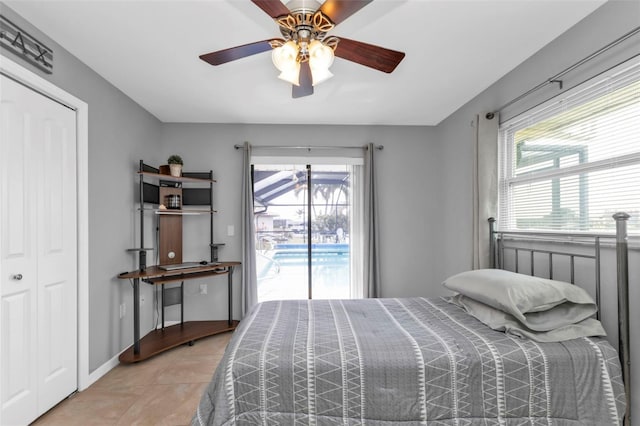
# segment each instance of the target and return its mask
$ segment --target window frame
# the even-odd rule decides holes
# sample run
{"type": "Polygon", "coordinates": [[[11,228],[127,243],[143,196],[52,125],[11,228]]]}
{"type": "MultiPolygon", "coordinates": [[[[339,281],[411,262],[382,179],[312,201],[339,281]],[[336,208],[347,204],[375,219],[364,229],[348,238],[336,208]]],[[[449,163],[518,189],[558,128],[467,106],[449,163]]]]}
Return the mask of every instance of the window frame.
{"type": "MultiPolygon", "coordinates": [[[[586,173],[624,167],[631,165],[640,165],[640,146],[637,152],[619,155],[614,157],[553,169],[526,172],[516,175],[516,161],[515,136],[518,131],[532,127],[539,123],[607,95],[603,87],[607,85],[607,90],[610,92],[640,81],[640,59],[634,58],[626,62],[592,78],[500,124],[498,146],[498,208],[499,226],[501,230],[520,231],[540,230],[540,228],[517,227],[514,202],[514,191],[518,186],[570,177],[578,177],[586,173]],[[565,103],[571,103],[568,108],[562,109],[565,103]]],[[[588,225],[585,230],[571,230],[571,232],[594,232],[588,225]]],[[[587,215],[587,226],[590,221],[587,215]]]]}

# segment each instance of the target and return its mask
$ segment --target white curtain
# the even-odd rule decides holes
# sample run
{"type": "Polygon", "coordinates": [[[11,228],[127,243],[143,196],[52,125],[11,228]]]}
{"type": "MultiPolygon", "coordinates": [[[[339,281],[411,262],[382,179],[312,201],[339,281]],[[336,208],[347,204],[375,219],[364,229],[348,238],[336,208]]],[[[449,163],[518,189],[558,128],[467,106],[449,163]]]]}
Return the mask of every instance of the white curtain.
{"type": "Polygon", "coordinates": [[[488,217],[496,217],[498,206],[498,132],[499,122],[498,115],[494,113],[478,114],[475,121],[476,135],[474,146],[473,189],[473,269],[490,268],[489,231],[488,217]]]}
{"type": "Polygon", "coordinates": [[[364,174],[364,204],[363,208],[364,218],[363,234],[364,246],[363,260],[364,264],[364,297],[374,298],[375,297],[382,297],[380,277],[380,273],[378,231],[378,216],[377,199],[375,177],[375,147],[373,143],[369,143],[367,147],[365,155],[364,174]]]}
{"type": "Polygon", "coordinates": [[[252,169],[251,162],[251,145],[247,142],[244,143],[242,190],[242,205],[241,209],[242,215],[242,286],[241,290],[242,304],[242,316],[243,318],[258,301],[257,294],[256,255],[255,244],[253,194],[252,169]]]}

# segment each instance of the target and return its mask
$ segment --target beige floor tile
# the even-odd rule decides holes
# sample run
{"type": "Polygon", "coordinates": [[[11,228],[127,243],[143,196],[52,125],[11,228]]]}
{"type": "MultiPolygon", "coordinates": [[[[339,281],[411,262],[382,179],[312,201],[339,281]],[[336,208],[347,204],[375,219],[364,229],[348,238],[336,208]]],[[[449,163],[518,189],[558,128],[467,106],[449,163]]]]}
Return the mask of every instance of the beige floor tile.
{"type": "Polygon", "coordinates": [[[96,425],[115,424],[145,392],[145,387],[128,387],[117,389],[104,388],[100,389],[92,387],[69,398],[39,419],[36,425],[96,425]]]}
{"type": "Polygon", "coordinates": [[[185,345],[172,349],[173,356],[196,356],[217,354],[220,355],[224,354],[225,349],[233,333],[224,333],[222,334],[216,335],[200,339],[194,342],[193,346],[185,345]]]}
{"type": "Polygon", "coordinates": [[[161,384],[196,383],[208,383],[212,378],[216,368],[221,358],[221,355],[211,355],[209,356],[187,356],[183,358],[175,358],[172,363],[159,372],[154,383],[161,384]]]}
{"type": "Polygon", "coordinates": [[[155,384],[157,375],[173,362],[174,358],[170,351],[168,351],[141,362],[132,364],[121,364],[110,371],[91,387],[116,389],[123,386],[133,385],[138,386],[155,384]]]}
{"type": "Polygon", "coordinates": [[[37,420],[34,424],[38,426],[130,425],[189,425],[202,395],[223,355],[232,333],[225,333],[198,340],[193,346],[183,345],[136,364],[120,364],[105,375],[85,391],[76,394],[62,402],[37,420]]]}
{"type": "Polygon", "coordinates": [[[190,423],[201,396],[206,386],[206,383],[197,383],[195,384],[157,385],[148,387],[147,391],[143,397],[136,400],[126,413],[121,417],[117,423],[119,425],[185,425],[190,423]]]}

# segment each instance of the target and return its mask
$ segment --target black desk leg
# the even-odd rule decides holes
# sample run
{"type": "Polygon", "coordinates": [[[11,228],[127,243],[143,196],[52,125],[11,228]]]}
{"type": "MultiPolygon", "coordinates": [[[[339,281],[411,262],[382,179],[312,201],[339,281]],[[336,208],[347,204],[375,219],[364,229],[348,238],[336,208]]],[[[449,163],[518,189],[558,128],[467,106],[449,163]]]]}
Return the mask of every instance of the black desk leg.
{"type": "Polygon", "coordinates": [[[180,310],[181,318],[180,324],[183,325],[184,323],[184,281],[181,282],[180,293],[180,302],[181,306],[180,310]]]}
{"type": "Polygon", "coordinates": [[[228,325],[231,326],[232,324],[232,299],[233,301],[232,294],[232,284],[233,266],[230,266],[228,270],[228,325]]]}
{"type": "Polygon", "coordinates": [[[165,306],[165,285],[161,283],[161,299],[162,297],[161,304],[161,308],[162,322],[161,320],[162,326],[161,328],[164,332],[165,326],[165,314],[164,310],[165,306]]]}
{"type": "Polygon", "coordinates": [[[134,303],[133,310],[134,319],[133,317],[134,331],[134,354],[137,355],[140,353],[140,330],[139,319],[140,315],[139,310],[139,298],[140,300],[139,286],[140,280],[137,278],[133,278],[133,299],[134,303]]]}

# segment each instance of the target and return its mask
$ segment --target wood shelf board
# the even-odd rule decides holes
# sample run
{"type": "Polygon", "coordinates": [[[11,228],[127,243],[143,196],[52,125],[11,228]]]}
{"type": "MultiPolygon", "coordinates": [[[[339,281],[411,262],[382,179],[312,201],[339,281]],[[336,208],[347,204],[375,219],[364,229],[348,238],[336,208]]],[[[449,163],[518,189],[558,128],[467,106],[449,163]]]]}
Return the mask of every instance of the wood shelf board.
{"type": "Polygon", "coordinates": [[[182,177],[177,177],[169,175],[157,173],[150,172],[138,171],[138,174],[163,180],[178,182],[206,183],[216,183],[217,181],[213,179],[206,179],[186,177],[180,176],[182,177]]]}
{"type": "MultiPolygon", "coordinates": [[[[164,208],[166,209],[154,208],[137,208],[137,211],[152,212],[156,214],[179,215],[196,215],[205,214],[218,213],[218,210],[204,209],[172,209],[164,208]]],[[[146,204],[152,204],[151,202],[146,204]]]]}
{"type": "Polygon", "coordinates": [[[154,213],[160,215],[197,215],[206,214],[217,213],[217,210],[208,210],[186,209],[153,209],[154,213]]]}
{"type": "Polygon", "coordinates": [[[153,330],[140,340],[140,354],[134,354],[133,345],[120,354],[119,359],[120,363],[133,363],[142,361],[170,349],[196,340],[205,337],[235,330],[240,321],[233,320],[230,326],[227,320],[218,320],[214,321],[192,321],[170,326],[163,329],[153,330]]]}
{"type": "Polygon", "coordinates": [[[118,278],[123,279],[136,279],[136,278],[145,280],[149,279],[160,278],[172,279],[174,281],[186,280],[200,277],[201,276],[209,276],[218,275],[223,273],[227,273],[227,271],[218,271],[223,268],[227,270],[231,267],[239,266],[242,262],[234,261],[223,262],[213,265],[204,265],[186,269],[169,271],[163,269],[158,266],[149,266],[143,271],[138,270],[125,273],[118,275],[118,278]]]}
{"type": "Polygon", "coordinates": [[[206,271],[198,272],[194,272],[184,273],[179,275],[162,277],[156,278],[145,279],[144,281],[149,284],[157,285],[178,282],[194,279],[203,278],[209,277],[217,275],[223,275],[228,273],[229,271],[225,269],[224,270],[219,270],[206,271]]]}

